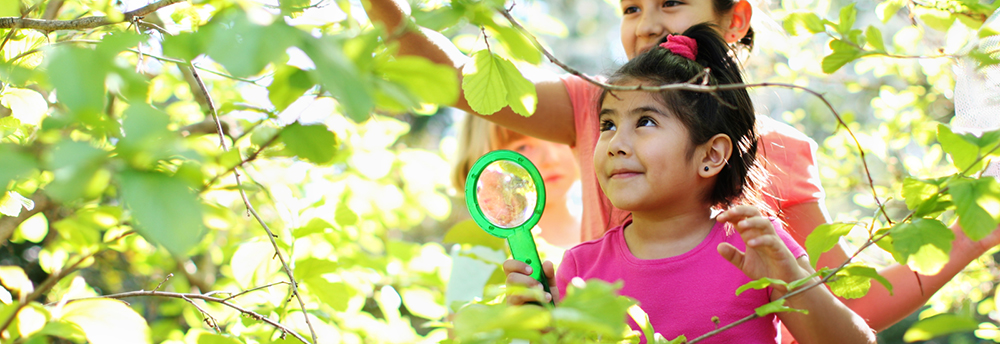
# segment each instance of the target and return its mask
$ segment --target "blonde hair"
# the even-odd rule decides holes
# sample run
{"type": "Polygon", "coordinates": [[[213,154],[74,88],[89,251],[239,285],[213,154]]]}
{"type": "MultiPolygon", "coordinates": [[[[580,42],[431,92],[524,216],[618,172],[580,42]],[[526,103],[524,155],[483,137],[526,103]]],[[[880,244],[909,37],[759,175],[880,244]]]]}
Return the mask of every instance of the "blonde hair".
{"type": "Polygon", "coordinates": [[[452,171],[452,183],[460,195],[464,195],[465,182],[468,174],[476,160],[490,151],[497,150],[509,143],[525,137],[526,136],[507,129],[475,115],[467,115],[461,124],[461,130],[458,137],[458,149],[456,161],[452,171]]]}

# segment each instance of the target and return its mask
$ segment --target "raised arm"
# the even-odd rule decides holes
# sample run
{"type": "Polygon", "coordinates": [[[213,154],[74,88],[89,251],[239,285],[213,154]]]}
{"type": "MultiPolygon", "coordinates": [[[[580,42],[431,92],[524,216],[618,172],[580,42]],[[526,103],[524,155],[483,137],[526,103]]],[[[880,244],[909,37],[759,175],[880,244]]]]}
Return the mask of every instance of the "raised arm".
{"type": "MultiPolygon", "coordinates": [[[[880,275],[888,279],[893,286],[893,292],[891,296],[887,289],[879,283],[874,283],[866,296],[856,299],[842,299],[843,303],[849,307],[865,320],[871,328],[881,331],[901,320],[924,305],[930,297],[972,261],[980,256],[989,248],[1000,243],[1000,231],[996,231],[980,242],[973,242],[956,226],[952,227],[956,238],[953,242],[949,261],[937,275],[917,275],[905,265],[894,264],[879,271],[880,275]]],[[[807,202],[784,209],[785,221],[793,230],[795,240],[804,246],[805,238],[818,226],[828,221],[823,210],[818,202],[807,202]]],[[[840,244],[821,256],[817,266],[834,268],[840,265],[847,259],[849,254],[840,244]]]]}
{"type": "MultiPolygon", "coordinates": [[[[522,70],[524,75],[535,84],[538,102],[534,116],[524,117],[515,113],[507,106],[495,114],[483,117],[500,125],[526,135],[555,142],[572,145],[576,142],[573,109],[567,90],[556,74],[540,70],[532,70],[529,74],[522,70]]],[[[396,39],[400,46],[400,54],[422,56],[436,63],[454,67],[461,80],[461,70],[467,58],[445,37],[436,31],[425,28],[408,29],[396,39]]],[[[396,32],[409,21],[410,6],[403,0],[364,0],[365,9],[373,23],[379,23],[385,26],[388,32],[396,32]]],[[[470,113],[474,113],[469,106],[462,91],[457,104],[444,104],[454,106],[470,113]]]]}

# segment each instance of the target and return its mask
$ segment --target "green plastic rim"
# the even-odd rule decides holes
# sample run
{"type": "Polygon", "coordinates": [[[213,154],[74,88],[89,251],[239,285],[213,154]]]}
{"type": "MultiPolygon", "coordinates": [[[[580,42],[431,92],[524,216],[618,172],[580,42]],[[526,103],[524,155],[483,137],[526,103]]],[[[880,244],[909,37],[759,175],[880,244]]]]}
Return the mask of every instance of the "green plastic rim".
{"type": "Polygon", "coordinates": [[[467,177],[465,189],[466,203],[472,217],[478,226],[490,234],[500,238],[506,238],[515,233],[515,231],[523,229],[529,231],[538,223],[545,206],[546,195],[543,180],[539,172],[530,160],[523,155],[510,150],[496,150],[488,153],[478,159],[473,165],[467,177]],[[483,171],[492,163],[501,160],[507,160],[513,162],[527,170],[536,188],[536,197],[535,208],[527,221],[520,225],[508,229],[494,224],[489,221],[481,209],[476,191],[479,179],[483,171]]]}

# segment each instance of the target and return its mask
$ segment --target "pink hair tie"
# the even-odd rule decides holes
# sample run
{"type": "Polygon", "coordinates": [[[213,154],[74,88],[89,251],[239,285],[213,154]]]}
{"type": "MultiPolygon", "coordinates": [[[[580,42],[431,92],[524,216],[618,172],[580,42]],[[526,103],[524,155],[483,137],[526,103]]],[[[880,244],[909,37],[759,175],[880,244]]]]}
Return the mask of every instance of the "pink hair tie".
{"type": "Polygon", "coordinates": [[[660,47],[667,49],[673,53],[694,61],[697,53],[697,42],[692,38],[680,35],[668,35],[666,42],[660,44],[660,47]]]}

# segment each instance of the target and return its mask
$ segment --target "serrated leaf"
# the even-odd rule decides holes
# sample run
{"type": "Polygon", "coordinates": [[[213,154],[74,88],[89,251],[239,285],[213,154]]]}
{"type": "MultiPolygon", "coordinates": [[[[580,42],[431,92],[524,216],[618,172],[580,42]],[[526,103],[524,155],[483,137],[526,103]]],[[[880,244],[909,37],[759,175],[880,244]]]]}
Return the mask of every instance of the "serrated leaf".
{"type": "Polygon", "coordinates": [[[884,41],[882,34],[880,30],[874,26],[869,26],[866,31],[865,34],[868,43],[877,51],[882,52],[886,52],[884,41]]]}
{"type": "Polygon", "coordinates": [[[787,283],[781,280],[769,278],[764,277],[747,283],[741,286],[736,290],[735,294],[738,296],[745,291],[750,289],[754,289],[758,290],[766,288],[772,285],[772,284],[776,285],[787,286],[787,283]]]}
{"type": "Polygon", "coordinates": [[[514,112],[525,117],[530,117],[535,111],[538,99],[535,87],[533,83],[525,78],[513,64],[503,59],[498,65],[505,84],[507,88],[507,95],[506,97],[508,104],[514,112]]]}
{"type": "Polygon", "coordinates": [[[954,233],[938,220],[921,218],[908,223],[897,223],[891,230],[894,250],[902,260],[899,263],[908,265],[917,272],[927,275],[935,275],[948,262],[951,249],[951,243],[955,238],[954,233]]]}
{"type": "Polygon", "coordinates": [[[961,171],[977,172],[985,168],[985,161],[979,159],[980,148],[963,137],[964,135],[954,133],[949,127],[943,124],[939,124],[937,128],[938,129],[937,136],[943,150],[951,156],[954,166],[961,171]]]}
{"type": "Polygon", "coordinates": [[[281,140],[285,143],[287,149],[297,156],[302,159],[319,165],[326,164],[332,161],[339,150],[339,143],[335,134],[329,130],[326,126],[321,124],[313,125],[302,125],[298,123],[294,123],[285,127],[280,133],[281,140]]]}
{"type": "Polygon", "coordinates": [[[131,211],[135,227],[139,234],[152,243],[163,245],[173,256],[186,257],[192,247],[198,244],[204,234],[204,227],[201,204],[186,182],[178,178],[155,172],[146,172],[127,169],[120,174],[121,190],[124,202],[131,211]]]}
{"type": "Polygon", "coordinates": [[[41,122],[48,109],[48,104],[41,94],[33,90],[10,87],[6,87],[0,95],[0,104],[12,110],[12,116],[27,125],[38,126],[41,122]]]}
{"type": "Polygon", "coordinates": [[[507,105],[507,90],[496,60],[501,58],[495,56],[487,50],[481,50],[471,55],[471,63],[467,63],[463,69],[463,78],[462,87],[470,107],[479,114],[488,115],[495,113],[507,105]]]}
{"type": "Polygon", "coordinates": [[[798,35],[798,27],[804,27],[809,33],[814,34],[825,32],[826,28],[821,19],[813,12],[802,11],[800,12],[793,12],[788,15],[784,21],[783,25],[786,31],[793,35],[798,35]]]}
{"type": "Polygon", "coordinates": [[[887,23],[906,3],[906,0],[887,0],[879,3],[876,7],[876,13],[878,17],[883,23],[887,23]]]}
{"type": "Polygon", "coordinates": [[[785,312],[796,312],[805,314],[809,314],[807,310],[797,309],[785,306],[784,304],[787,299],[780,299],[768,303],[755,309],[755,313],[759,316],[763,316],[774,313],[785,312]]]}
{"type": "Polygon", "coordinates": [[[857,10],[855,7],[855,3],[850,3],[842,8],[841,9],[839,15],[840,22],[838,24],[838,32],[842,34],[846,34],[851,31],[851,27],[853,26],[856,20],[857,14],[857,10]]]}
{"type": "Polygon", "coordinates": [[[911,177],[908,177],[904,179],[901,193],[903,197],[908,209],[913,210],[939,193],[940,189],[937,185],[925,182],[911,177]]]}
{"type": "Polygon", "coordinates": [[[952,197],[956,207],[956,212],[959,218],[959,223],[966,234],[971,240],[980,240],[995,230],[1000,222],[1000,184],[994,178],[986,177],[979,179],[961,179],[953,181],[949,186],[948,192],[952,197]]]}
{"type": "Polygon", "coordinates": [[[147,323],[140,315],[120,301],[107,299],[94,299],[77,301],[66,304],[62,310],[60,320],[79,326],[85,334],[88,341],[95,344],[137,343],[135,344],[150,343],[150,331],[147,323]]]}
{"type": "Polygon", "coordinates": [[[831,224],[823,224],[817,227],[813,232],[809,234],[805,242],[807,254],[810,258],[810,264],[815,268],[821,254],[830,250],[839,242],[840,237],[847,235],[854,228],[855,224],[843,223],[835,223],[831,224]]]}
{"type": "Polygon", "coordinates": [[[935,316],[921,320],[910,327],[904,334],[903,339],[907,342],[923,341],[947,334],[961,332],[967,332],[979,329],[979,322],[974,319],[964,317],[954,314],[940,314],[935,316]]]}

